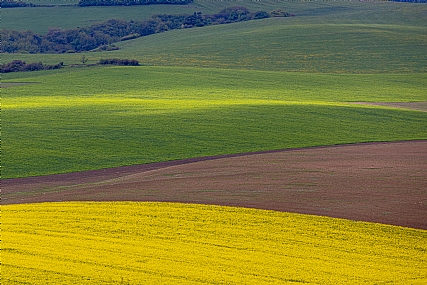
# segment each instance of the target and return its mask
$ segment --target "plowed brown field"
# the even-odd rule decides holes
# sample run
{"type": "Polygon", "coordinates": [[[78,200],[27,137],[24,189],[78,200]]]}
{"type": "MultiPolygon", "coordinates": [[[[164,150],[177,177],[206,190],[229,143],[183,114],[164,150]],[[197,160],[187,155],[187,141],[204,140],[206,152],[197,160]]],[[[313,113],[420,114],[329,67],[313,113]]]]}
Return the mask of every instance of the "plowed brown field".
{"type": "Polygon", "coordinates": [[[2,204],[66,201],[165,201],[240,206],[327,216],[427,229],[427,141],[409,141],[407,142],[371,143],[298,149],[202,158],[83,172],[36,177],[2,180],[2,204]]]}

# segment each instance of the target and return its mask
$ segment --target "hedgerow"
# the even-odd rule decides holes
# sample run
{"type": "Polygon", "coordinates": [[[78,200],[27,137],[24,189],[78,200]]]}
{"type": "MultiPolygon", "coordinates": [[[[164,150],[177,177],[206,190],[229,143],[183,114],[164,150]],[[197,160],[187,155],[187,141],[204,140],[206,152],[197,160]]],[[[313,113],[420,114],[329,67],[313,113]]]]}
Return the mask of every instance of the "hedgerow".
{"type": "Polygon", "coordinates": [[[4,64],[0,64],[0,73],[18,72],[23,71],[32,71],[45,70],[58,69],[63,67],[63,62],[61,62],[55,65],[45,65],[41,62],[27,63],[21,60],[14,60],[14,61],[4,64]]]}
{"type": "Polygon", "coordinates": [[[86,6],[121,6],[142,5],[163,4],[175,4],[182,5],[186,4],[191,3],[194,1],[192,0],[80,0],[78,4],[78,5],[83,7],[86,6]]]}
{"type": "Polygon", "coordinates": [[[139,65],[139,61],[135,60],[123,59],[112,58],[114,59],[101,59],[99,60],[99,64],[104,65],[111,65],[128,66],[137,66],[139,65]]]}

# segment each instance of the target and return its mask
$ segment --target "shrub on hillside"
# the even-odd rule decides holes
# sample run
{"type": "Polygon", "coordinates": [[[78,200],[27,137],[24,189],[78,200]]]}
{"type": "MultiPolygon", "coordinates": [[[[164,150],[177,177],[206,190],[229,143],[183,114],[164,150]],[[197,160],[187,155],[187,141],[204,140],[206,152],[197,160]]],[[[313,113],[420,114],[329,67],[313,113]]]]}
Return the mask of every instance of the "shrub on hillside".
{"type": "Polygon", "coordinates": [[[26,64],[24,61],[20,60],[15,60],[9,63],[3,64],[0,67],[0,71],[3,73],[12,72],[16,72],[21,71],[21,68],[26,64]]]}
{"type": "Polygon", "coordinates": [[[42,62],[29,63],[29,64],[21,60],[14,60],[14,61],[4,64],[0,64],[0,73],[18,72],[23,71],[32,71],[45,70],[58,69],[62,67],[63,66],[63,62],[61,62],[55,65],[43,65],[42,62]]]}
{"type": "Polygon", "coordinates": [[[242,6],[234,6],[236,7],[231,7],[224,9],[217,14],[212,15],[217,19],[223,19],[225,23],[229,23],[243,21],[249,20],[253,19],[251,14],[247,8],[242,6]]]}
{"type": "Polygon", "coordinates": [[[44,68],[43,64],[41,63],[43,62],[37,62],[33,63],[25,64],[21,69],[21,71],[34,71],[43,70],[44,68]]]}
{"type": "Polygon", "coordinates": [[[253,17],[255,18],[253,19],[260,19],[269,18],[270,16],[271,15],[264,11],[257,11],[259,12],[255,12],[253,17]]]}
{"type": "Polygon", "coordinates": [[[123,59],[112,58],[114,59],[101,59],[99,60],[99,64],[104,65],[111,65],[128,66],[139,66],[139,61],[135,60],[123,59]]]}
{"type": "Polygon", "coordinates": [[[271,17],[288,17],[292,15],[287,12],[280,9],[277,9],[270,12],[270,14],[271,17]]]}

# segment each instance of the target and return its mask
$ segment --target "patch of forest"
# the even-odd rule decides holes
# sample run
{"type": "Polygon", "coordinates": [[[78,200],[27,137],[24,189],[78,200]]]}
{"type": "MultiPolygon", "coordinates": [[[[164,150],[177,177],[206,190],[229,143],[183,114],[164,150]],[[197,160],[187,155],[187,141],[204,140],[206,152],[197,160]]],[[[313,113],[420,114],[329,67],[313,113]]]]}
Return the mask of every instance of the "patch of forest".
{"type": "Polygon", "coordinates": [[[136,21],[128,21],[117,19],[113,19],[86,27],[81,27],[69,29],[51,28],[45,35],[37,34],[29,30],[25,31],[8,30],[4,29],[1,30],[1,37],[2,41],[1,52],[6,53],[70,53],[88,51],[97,51],[118,49],[111,44],[118,42],[176,29],[180,29],[232,23],[274,17],[287,17],[292,15],[279,9],[269,12],[263,11],[251,12],[245,7],[237,6],[224,9],[216,14],[204,15],[200,12],[195,12],[189,15],[182,14],[178,15],[159,14],[151,16],[148,20],[136,21]]]}
{"type": "MultiPolygon", "coordinates": [[[[183,5],[188,4],[193,2],[193,0],[80,0],[77,5],[82,7],[89,6],[121,6],[142,5],[164,4],[183,5]]],[[[27,3],[23,1],[17,0],[1,0],[1,8],[5,8],[28,7],[51,7],[56,5],[50,4],[39,4],[27,3]]],[[[69,6],[75,6],[75,4],[70,4],[69,6]]]]}
{"type": "Polygon", "coordinates": [[[18,72],[25,71],[33,71],[46,70],[59,69],[63,67],[63,62],[61,62],[55,65],[45,65],[41,62],[27,63],[23,61],[19,60],[15,60],[13,61],[8,63],[2,64],[0,64],[0,73],[18,72]]]}
{"type": "Polygon", "coordinates": [[[8,0],[1,0],[1,8],[9,8],[26,7],[36,7],[41,6],[31,3],[27,3],[22,1],[8,0]]]}
{"type": "Polygon", "coordinates": [[[186,4],[191,3],[194,1],[192,0],[80,0],[78,4],[78,6],[120,6],[143,5],[160,4],[169,4],[182,5],[186,4]]]}

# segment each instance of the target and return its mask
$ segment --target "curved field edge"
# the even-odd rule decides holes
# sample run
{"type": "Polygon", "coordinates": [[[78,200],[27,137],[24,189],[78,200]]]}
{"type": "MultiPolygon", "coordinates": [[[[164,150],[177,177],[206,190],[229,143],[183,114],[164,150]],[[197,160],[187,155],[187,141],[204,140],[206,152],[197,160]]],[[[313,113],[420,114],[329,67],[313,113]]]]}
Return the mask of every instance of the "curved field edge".
{"type": "Polygon", "coordinates": [[[308,148],[195,158],[185,160],[156,163],[82,172],[45,176],[2,180],[2,205],[13,204],[70,201],[136,201],[175,202],[244,207],[317,215],[402,226],[421,229],[427,229],[425,205],[427,182],[427,140],[421,141],[388,142],[378,143],[361,143],[346,145],[308,148]]]}
{"type": "Polygon", "coordinates": [[[314,216],[241,208],[169,203],[147,203],[125,202],[103,203],[76,203],[66,202],[2,206],[2,279],[11,283],[28,282],[32,284],[120,284],[158,283],[167,284],[225,283],[242,284],[290,284],[296,282],[310,284],[369,284],[387,282],[395,284],[423,284],[426,280],[427,259],[425,253],[427,249],[427,231],[314,216]]]}
{"type": "Polygon", "coordinates": [[[341,75],[269,72],[167,67],[115,67],[77,70],[57,74],[41,72],[32,77],[13,81],[40,82],[35,84],[2,89],[3,142],[2,149],[3,178],[34,176],[96,169],[205,156],[320,145],[328,145],[372,141],[382,141],[426,139],[427,113],[378,107],[358,106],[348,103],[362,101],[426,101],[425,83],[427,75],[418,74],[392,75],[341,75]]]}

